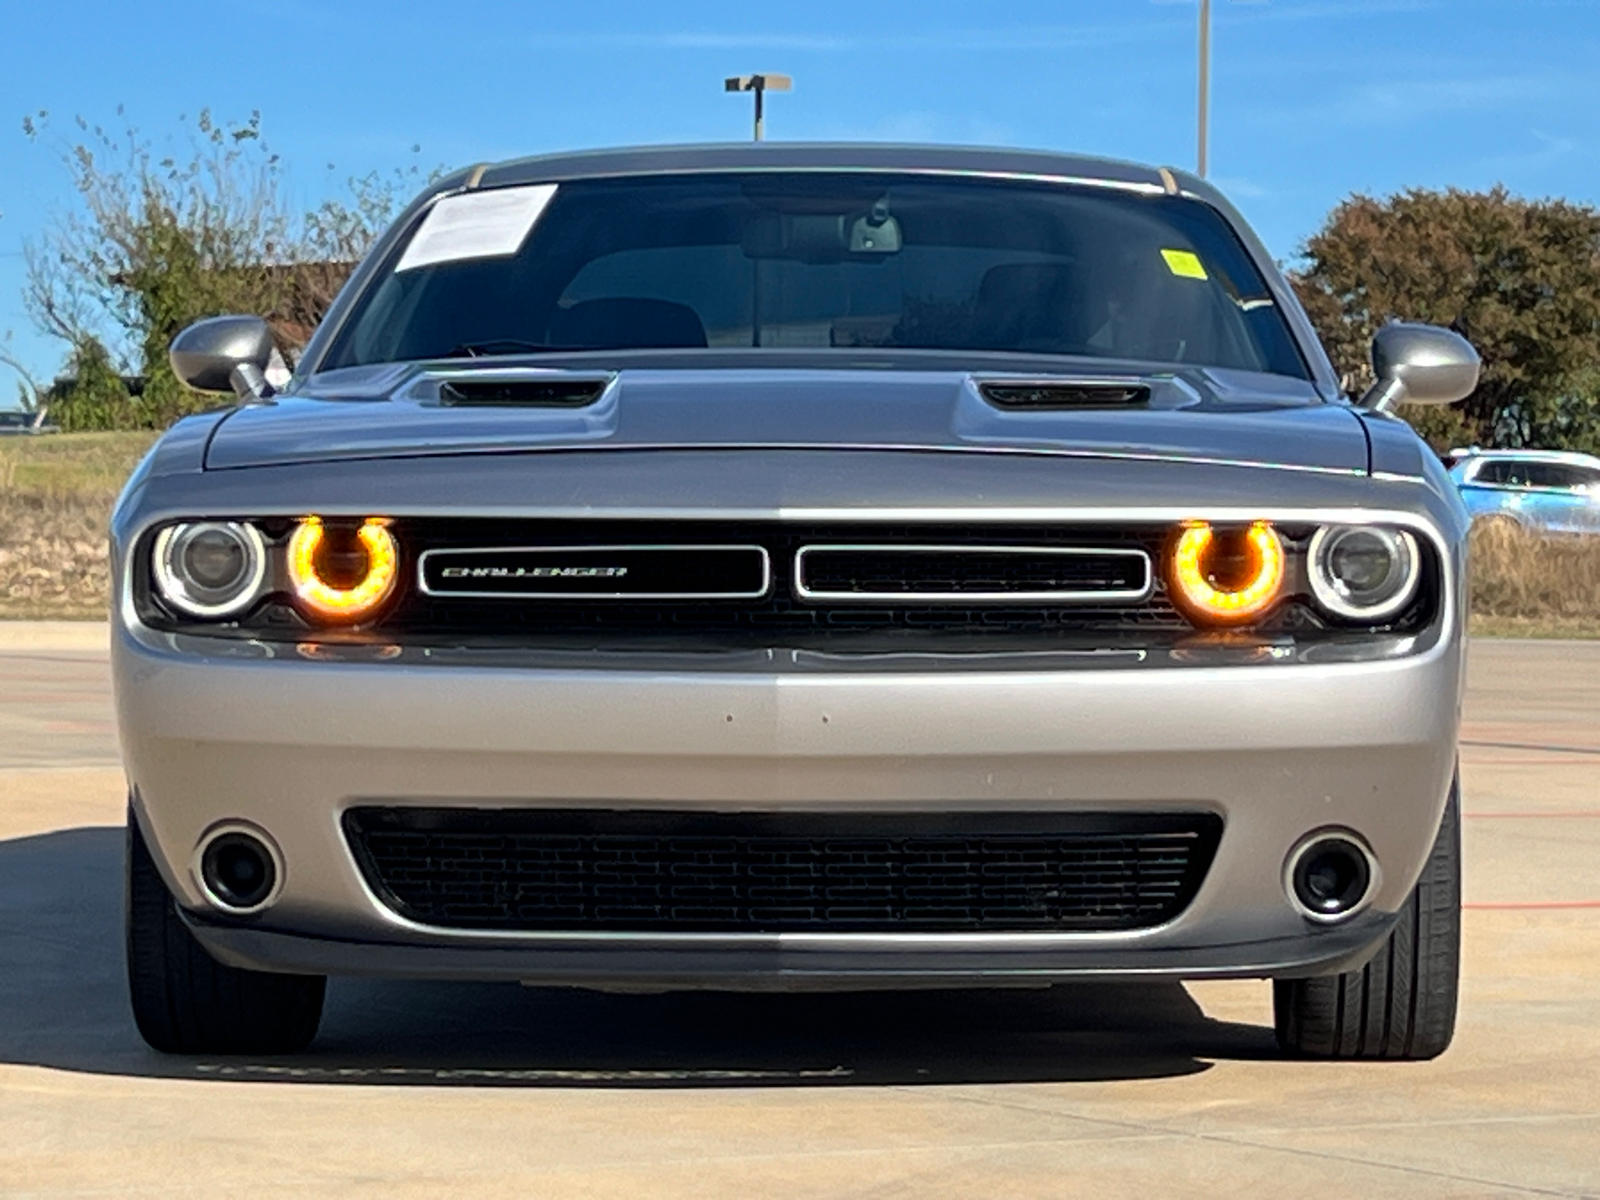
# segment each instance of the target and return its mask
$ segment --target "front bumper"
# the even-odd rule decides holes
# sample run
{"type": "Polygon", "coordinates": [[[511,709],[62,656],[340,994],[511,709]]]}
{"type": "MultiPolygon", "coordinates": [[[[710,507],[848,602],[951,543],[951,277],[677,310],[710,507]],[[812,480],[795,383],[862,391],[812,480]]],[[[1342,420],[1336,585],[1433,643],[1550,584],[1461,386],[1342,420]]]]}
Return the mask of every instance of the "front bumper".
{"type": "Polygon", "coordinates": [[[1376,662],[1185,668],[839,672],[571,669],[238,658],[124,626],[114,640],[114,666],[122,740],[138,818],[167,882],[208,950],[233,965],[312,973],[508,979],[603,986],[849,987],[1117,976],[1257,976],[1325,973],[1359,962],[1387,932],[1431,849],[1454,769],[1462,665],[1460,642],[1444,639],[1417,653],[1376,662]],[[424,927],[396,915],[365,884],[340,827],[346,808],[371,803],[488,807],[878,812],[1211,810],[1225,820],[1217,856],[1194,902],[1166,925],[1126,933],[828,934],[509,933],[424,927]],[[1373,849],[1380,876],[1369,908],[1342,926],[1314,926],[1291,908],[1282,883],[1286,855],[1310,831],[1333,825],[1355,830],[1373,849]],[[189,867],[201,837],[221,821],[247,821],[271,835],[286,864],[282,897],[261,915],[232,921],[211,910],[189,867]]]}

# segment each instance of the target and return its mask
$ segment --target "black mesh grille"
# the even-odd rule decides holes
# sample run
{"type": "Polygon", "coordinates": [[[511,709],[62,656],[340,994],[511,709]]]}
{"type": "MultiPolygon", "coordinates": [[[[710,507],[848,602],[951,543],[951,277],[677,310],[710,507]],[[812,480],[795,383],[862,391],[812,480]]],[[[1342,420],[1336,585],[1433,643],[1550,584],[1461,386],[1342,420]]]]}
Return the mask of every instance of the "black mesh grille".
{"type": "Polygon", "coordinates": [[[812,593],[913,595],[919,597],[1038,594],[1044,593],[1101,596],[1106,593],[1142,594],[1150,581],[1150,559],[1142,552],[1089,551],[1078,553],[1026,548],[834,547],[806,547],[801,553],[798,569],[801,584],[812,593]]]}
{"type": "Polygon", "coordinates": [[[641,545],[671,543],[758,545],[767,548],[772,565],[772,585],[765,596],[746,600],[564,602],[558,599],[506,601],[408,594],[384,617],[379,629],[403,638],[465,635],[550,645],[658,645],[689,648],[737,648],[769,645],[877,650],[923,647],[934,637],[940,650],[1038,648],[1040,637],[1056,642],[1085,638],[1101,646],[1109,635],[1164,631],[1180,635],[1192,629],[1166,599],[1157,579],[1154,594],[1142,601],[1052,603],[1047,601],[963,603],[937,598],[926,603],[807,600],[796,593],[793,566],[797,552],[806,545],[840,544],[1061,547],[1140,550],[1157,559],[1166,529],[1104,526],[1073,528],[1008,524],[922,524],[436,520],[406,521],[402,535],[406,545],[433,548],[505,545],[641,545]]]}
{"type": "Polygon", "coordinates": [[[649,812],[363,808],[346,813],[347,834],[370,884],[400,914],[433,926],[512,930],[783,932],[1109,931],[1148,928],[1174,918],[1192,899],[1215,853],[1222,821],[1212,814],[696,814],[649,812]]]}

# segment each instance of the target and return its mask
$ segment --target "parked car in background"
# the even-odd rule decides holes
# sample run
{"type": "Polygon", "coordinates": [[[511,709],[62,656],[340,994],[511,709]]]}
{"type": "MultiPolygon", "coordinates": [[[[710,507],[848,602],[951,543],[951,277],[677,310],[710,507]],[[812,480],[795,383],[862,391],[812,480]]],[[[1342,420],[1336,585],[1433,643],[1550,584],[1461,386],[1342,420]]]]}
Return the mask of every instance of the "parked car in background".
{"type": "Polygon", "coordinates": [[[212,317],[177,338],[171,361],[193,388],[238,393],[240,405],[176,423],[132,477],[114,515],[113,671],[129,782],[127,960],[138,1028],[155,1048],[188,1054],[297,1052],[315,1037],[328,974],[495,980],[619,990],[965,986],[1089,979],[1271,978],[1281,1045],[1306,1057],[1432,1058],[1455,1026],[1461,926],[1457,757],[1467,516],[1439,461],[1389,406],[1458,401],[1476,386],[1478,356],[1452,331],[1393,322],[1375,336],[1376,387],[1353,405],[1272,257],[1212,186],[1182,172],[1064,156],[926,147],[756,145],[575,154],[467,169],[428,188],[359,267],[281,391],[270,386],[271,329],[257,316],[212,317]]]}
{"type": "Polygon", "coordinates": [[[1471,448],[1450,451],[1450,473],[1473,520],[1494,518],[1510,520],[1529,530],[1557,534],[1600,534],[1600,458],[1576,452],[1525,450],[1482,450],[1471,448]]]}
{"type": "Polygon", "coordinates": [[[47,410],[28,411],[21,409],[0,410],[0,436],[9,435],[23,435],[60,432],[59,426],[48,420],[47,410]]]}

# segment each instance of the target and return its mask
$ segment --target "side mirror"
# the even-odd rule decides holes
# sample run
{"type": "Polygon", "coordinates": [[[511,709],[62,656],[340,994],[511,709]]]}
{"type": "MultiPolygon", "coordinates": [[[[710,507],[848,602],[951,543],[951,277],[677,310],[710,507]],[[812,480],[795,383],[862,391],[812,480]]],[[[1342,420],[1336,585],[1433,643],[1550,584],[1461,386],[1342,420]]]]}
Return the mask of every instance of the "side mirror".
{"type": "Polygon", "coordinates": [[[1360,400],[1361,406],[1382,413],[1401,403],[1445,405],[1466,398],[1476,387],[1482,362],[1470,343],[1452,330],[1432,325],[1392,322],[1380,328],[1373,339],[1372,360],[1377,383],[1360,400]]]}
{"type": "Polygon", "coordinates": [[[275,347],[267,321],[255,316],[229,315],[201,320],[184,329],[173,342],[169,352],[169,359],[175,374],[190,387],[203,392],[233,392],[246,401],[262,401],[274,394],[264,375],[275,347]]]}

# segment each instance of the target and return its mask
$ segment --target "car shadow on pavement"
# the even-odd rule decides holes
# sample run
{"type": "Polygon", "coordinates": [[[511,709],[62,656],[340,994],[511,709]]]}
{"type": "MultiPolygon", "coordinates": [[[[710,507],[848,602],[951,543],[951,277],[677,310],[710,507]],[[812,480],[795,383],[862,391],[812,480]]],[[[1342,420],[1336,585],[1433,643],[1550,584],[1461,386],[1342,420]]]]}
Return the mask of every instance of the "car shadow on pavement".
{"type": "Polygon", "coordinates": [[[1179,983],[1087,984],[1035,989],[798,994],[697,993],[620,995],[498,984],[333,980],[318,1042],[304,1055],[273,1059],[183,1058],[158,1055],[140,1041],[126,1003],[121,927],[123,830],[94,826],[0,841],[0,1062],[126,1076],[396,1085],[671,1087],[1029,1082],[1152,1078],[1202,1072],[1216,1059],[1274,1056],[1271,1029],[1209,1020],[1179,983]]]}

